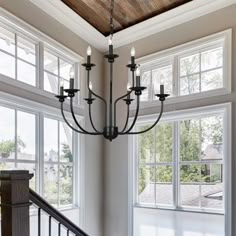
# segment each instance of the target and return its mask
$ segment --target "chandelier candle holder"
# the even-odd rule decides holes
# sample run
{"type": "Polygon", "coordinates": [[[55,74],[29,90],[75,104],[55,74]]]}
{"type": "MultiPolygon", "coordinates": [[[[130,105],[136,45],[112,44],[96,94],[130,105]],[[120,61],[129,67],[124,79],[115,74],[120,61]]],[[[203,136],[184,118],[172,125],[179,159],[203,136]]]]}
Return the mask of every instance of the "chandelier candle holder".
{"type": "Polygon", "coordinates": [[[165,93],[163,83],[160,84],[160,93],[155,95],[161,103],[160,112],[155,122],[147,129],[140,131],[132,131],[137,121],[140,107],[140,97],[146,88],[141,85],[141,76],[140,66],[135,63],[135,49],[133,46],[130,53],[131,57],[130,62],[127,66],[131,72],[132,78],[132,86],[128,82],[127,91],[125,94],[113,101],[113,64],[115,63],[115,59],[119,57],[119,55],[113,53],[113,44],[112,40],[114,31],[113,18],[114,0],[111,0],[110,25],[109,47],[108,54],[104,55],[104,58],[108,60],[110,76],[109,81],[109,99],[108,101],[94,92],[92,88],[92,83],[90,79],[90,72],[95,65],[96,64],[91,63],[91,59],[92,51],[90,45],[87,49],[87,61],[82,65],[87,72],[87,81],[88,97],[84,99],[88,105],[89,120],[93,131],[85,130],[77,120],[74,112],[73,103],[73,99],[79,91],[79,89],[74,88],[74,67],[71,68],[70,75],[69,88],[64,90],[64,83],[61,79],[59,95],[55,96],[58,98],[61,105],[61,114],[67,125],[73,130],[81,134],[96,135],[101,135],[111,141],[121,135],[134,135],[144,133],[152,129],[160,120],[163,113],[164,102],[169,95],[165,93]],[[92,105],[95,99],[99,99],[104,103],[105,113],[103,130],[98,130],[95,126],[92,117],[92,105]],[[118,128],[116,120],[117,120],[117,103],[123,99],[127,107],[126,121],[122,129],[118,128]],[[72,116],[76,126],[76,128],[70,124],[65,116],[63,105],[65,100],[68,96],[70,99],[70,108],[72,116]],[[136,100],[136,111],[133,120],[128,126],[130,114],[130,104],[136,100]],[[135,99],[131,98],[131,94],[134,95],[135,99]]]}

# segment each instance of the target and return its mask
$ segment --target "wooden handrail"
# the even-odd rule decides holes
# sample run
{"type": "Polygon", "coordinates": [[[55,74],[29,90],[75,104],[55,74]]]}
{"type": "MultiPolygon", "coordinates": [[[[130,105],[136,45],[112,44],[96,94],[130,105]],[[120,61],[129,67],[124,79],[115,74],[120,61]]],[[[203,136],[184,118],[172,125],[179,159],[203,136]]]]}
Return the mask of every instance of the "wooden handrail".
{"type": "Polygon", "coordinates": [[[52,206],[39,195],[34,191],[31,189],[29,189],[29,198],[35,205],[41,209],[46,213],[53,218],[59,223],[62,225],[72,233],[73,233],[77,236],[88,236],[88,234],[87,234],[71,221],[66,217],[59,211],[55,208],[52,206]]]}

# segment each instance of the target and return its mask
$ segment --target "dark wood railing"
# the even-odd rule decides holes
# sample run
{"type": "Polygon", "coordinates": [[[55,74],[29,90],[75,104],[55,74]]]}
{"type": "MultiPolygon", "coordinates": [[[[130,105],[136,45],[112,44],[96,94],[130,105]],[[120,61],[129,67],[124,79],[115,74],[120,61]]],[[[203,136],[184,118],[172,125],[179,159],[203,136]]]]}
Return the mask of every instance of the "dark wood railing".
{"type": "Polygon", "coordinates": [[[66,229],[67,235],[88,236],[87,234],[66,217],[59,211],[52,206],[40,196],[35,192],[29,188],[29,180],[34,176],[27,171],[0,171],[1,191],[1,230],[2,236],[30,236],[30,225],[29,221],[30,215],[30,205],[33,204],[38,208],[38,236],[42,236],[41,231],[41,217],[42,211],[48,215],[48,235],[52,236],[52,219],[58,223],[58,236],[62,235],[61,234],[61,227],[65,227],[63,228],[66,229]]]}

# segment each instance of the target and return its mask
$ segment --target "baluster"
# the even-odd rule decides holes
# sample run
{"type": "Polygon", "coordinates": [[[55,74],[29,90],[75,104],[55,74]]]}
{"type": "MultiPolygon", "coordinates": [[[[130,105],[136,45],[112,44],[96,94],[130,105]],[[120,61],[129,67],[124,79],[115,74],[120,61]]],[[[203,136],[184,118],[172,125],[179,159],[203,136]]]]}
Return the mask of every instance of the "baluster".
{"type": "Polygon", "coordinates": [[[67,231],[67,236],[69,236],[70,232],[68,228],[67,231]]]}
{"type": "Polygon", "coordinates": [[[49,236],[51,236],[51,218],[53,217],[49,216],[49,236]]]}
{"type": "Polygon", "coordinates": [[[58,226],[58,236],[61,236],[61,223],[59,223],[58,226]]]}
{"type": "Polygon", "coordinates": [[[41,236],[41,208],[38,208],[38,236],[41,236]]]}

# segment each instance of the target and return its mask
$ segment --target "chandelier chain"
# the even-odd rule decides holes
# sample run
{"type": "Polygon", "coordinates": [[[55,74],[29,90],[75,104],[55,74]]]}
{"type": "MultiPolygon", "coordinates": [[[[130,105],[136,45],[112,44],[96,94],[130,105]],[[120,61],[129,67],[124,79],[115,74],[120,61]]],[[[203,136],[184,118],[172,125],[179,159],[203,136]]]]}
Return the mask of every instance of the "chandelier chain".
{"type": "Polygon", "coordinates": [[[111,36],[113,36],[114,28],[113,18],[114,6],[114,0],[111,0],[110,11],[110,32],[111,36]]]}

